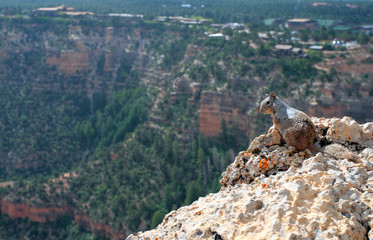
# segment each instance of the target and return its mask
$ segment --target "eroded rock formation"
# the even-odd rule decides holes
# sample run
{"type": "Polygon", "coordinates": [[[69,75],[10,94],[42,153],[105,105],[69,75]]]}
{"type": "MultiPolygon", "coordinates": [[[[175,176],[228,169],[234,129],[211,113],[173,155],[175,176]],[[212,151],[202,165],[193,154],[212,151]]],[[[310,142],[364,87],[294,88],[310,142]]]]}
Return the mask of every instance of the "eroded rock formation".
{"type": "Polygon", "coordinates": [[[15,219],[19,218],[23,219],[27,218],[33,222],[44,223],[48,221],[52,222],[62,217],[67,216],[73,218],[76,224],[100,236],[103,236],[109,239],[125,239],[125,233],[116,231],[109,225],[93,221],[90,217],[78,213],[74,208],[69,206],[59,207],[38,207],[34,206],[24,203],[15,203],[9,200],[0,199],[0,205],[1,213],[9,216],[10,218],[15,219]]]}
{"type": "Polygon", "coordinates": [[[219,192],[200,198],[192,204],[181,208],[166,215],[163,221],[156,229],[128,237],[127,240],[142,239],[373,239],[373,122],[360,125],[352,119],[346,117],[342,119],[335,118],[329,119],[312,118],[317,128],[318,136],[316,145],[320,146],[320,152],[313,156],[308,150],[296,152],[294,148],[280,145],[280,141],[276,132],[256,138],[247,151],[240,152],[234,161],[223,174],[221,181],[222,187],[219,192]]]}
{"type": "Polygon", "coordinates": [[[44,223],[48,220],[49,221],[54,221],[60,217],[73,214],[73,209],[70,207],[49,207],[41,208],[30,206],[26,204],[19,203],[15,203],[1,199],[0,200],[1,212],[8,215],[11,219],[22,218],[27,218],[35,222],[44,223]]]}
{"type": "Polygon", "coordinates": [[[203,91],[201,95],[200,120],[200,129],[204,136],[213,137],[217,137],[220,133],[221,135],[223,118],[227,127],[231,128],[235,127],[243,131],[244,131],[247,136],[249,123],[249,117],[244,113],[242,108],[248,100],[247,98],[239,94],[233,95],[228,95],[210,91],[203,91]]]}
{"type": "Polygon", "coordinates": [[[92,221],[88,216],[80,215],[78,214],[74,216],[75,223],[85,228],[100,236],[104,236],[109,239],[115,239],[113,240],[124,239],[126,234],[118,232],[114,231],[112,227],[108,225],[92,221]]]}

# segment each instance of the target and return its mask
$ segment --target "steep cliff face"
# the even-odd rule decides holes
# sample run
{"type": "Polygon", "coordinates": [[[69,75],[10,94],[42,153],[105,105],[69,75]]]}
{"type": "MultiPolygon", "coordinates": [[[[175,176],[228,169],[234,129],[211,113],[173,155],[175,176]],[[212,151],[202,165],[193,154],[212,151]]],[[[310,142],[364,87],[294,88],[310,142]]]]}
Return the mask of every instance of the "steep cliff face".
{"type": "Polygon", "coordinates": [[[244,113],[246,102],[247,104],[248,100],[245,96],[238,94],[231,95],[221,94],[216,92],[208,91],[203,91],[201,95],[200,114],[200,129],[202,133],[206,136],[213,137],[217,137],[222,131],[222,124],[224,119],[227,128],[236,128],[242,131],[247,135],[249,131],[249,116],[244,113]]]}
{"type": "Polygon", "coordinates": [[[124,239],[126,235],[123,233],[115,232],[112,227],[108,225],[99,223],[92,221],[89,217],[82,215],[75,215],[74,218],[75,221],[78,225],[83,227],[91,231],[91,232],[100,236],[103,236],[109,239],[113,239],[116,240],[120,239],[124,239]]]}
{"type": "Polygon", "coordinates": [[[142,35],[124,26],[116,27],[104,27],[99,25],[89,26],[80,25],[72,21],[64,23],[57,23],[52,28],[48,22],[31,24],[24,23],[14,24],[3,24],[0,30],[5,33],[0,36],[1,43],[0,60],[5,61],[12,61],[13,57],[17,60],[12,67],[24,67],[28,70],[29,65],[38,64],[36,65],[44,64],[57,67],[58,73],[68,75],[75,75],[79,72],[86,71],[95,71],[98,67],[100,71],[110,72],[118,69],[120,62],[127,52],[137,52],[140,40],[143,44],[146,39],[142,39],[142,35]],[[25,30],[28,26],[31,29],[25,30]],[[39,55],[37,57],[31,55],[39,55]]]}
{"type": "Polygon", "coordinates": [[[317,126],[318,136],[317,144],[324,146],[323,151],[313,156],[307,151],[296,152],[294,148],[276,145],[278,141],[278,133],[260,136],[254,140],[248,151],[241,152],[223,174],[221,181],[222,187],[219,192],[199,199],[189,206],[183,207],[166,215],[162,223],[154,230],[129,236],[127,240],[143,239],[288,239],[372,239],[373,235],[373,184],[373,122],[360,125],[352,119],[346,117],[342,119],[312,119],[317,126]]]}
{"type": "Polygon", "coordinates": [[[123,24],[117,27],[105,27],[98,21],[92,26],[81,25],[73,19],[60,22],[50,19],[45,21],[29,20],[24,19],[16,22],[8,21],[0,25],[0,93],[0,101],[5,103],[1,109],[1,130],[1,142],[5,142],[0,147],[0,171],[9,173],[16,170],[23,174],[35,171],[41,172],[56,167],[49,164],[53,162],[66,162],[61,159],[74,159],[74,163],[80,161],[80,153],[85,150],[75,144],[76,138],[73,133],[75,124],[84,120],[87,116],[95,113],[98,108],[102,109],[107,100],[110,93],[124,88],[125,81],[129,79],[129,73],[137,62],[138,57],[142,50],[147,38],[123,24]],[[49,135],[54,137],[46,137],[47,133],[54,132],[49,135]],[[62,131],[64,136],[58,137],[62,131]],[[139,42],[144,43],[141,47],[139,42]]]}
{"type": "Polygon", "coordinates": [[[47,207],[43,208],[33,207],[26,204],[21,204],[15,203],[1,199],[0,201],[1,209],[1,214],[7,214],[9,217],[14,219],[19,218],[27,218],[34,222],[44,223],[48,220],[49,221],[54,221],[59,218],[63,216],[72,215],[73,211],[72,207],[51,207],[47,208],[47,207]]]}
{"type": "Polygon", "coordinates": [[[68,206],[62,207],[37,207],[24,203],[15,203],[9,200],[0,199],[1,214],[6,214],[12,219],[23,219],[27,218],[31,221],[40,223],[53,222],[60,218],[68,216],[74,219],[75,223],[80,226],[86,229],[95,234],[111,239],[125,239],[125,234],[120,232],[114,231],[112,227],[106,224],[96,222],[87,216],[80,214],[75,212],[74,208],[68,206]]]}
{"type": "Polygon", "coordinates": [[[60,66],[61,72],[68,75],[76,73],[78,71],[83,71],[88,69],[90,65],[89,62],[89,57],[87,52],[75,52],[63,51],[62,53],[61,51],[60,66]]]}
{"type": "Polygon", "coordinates": [[[365,83],[361,84],[357,81],[345,82],[334,81],[325,83],[317,82],[313,83],[313,89],[321,94],[313,101],[309,105],[308,111],[313,116],[335,117],[352,116],[357,120],[367,119],[370,121],[372,118],[370,111],[366,111],[369,107],[373,90],[373,85],[365,83]]]}

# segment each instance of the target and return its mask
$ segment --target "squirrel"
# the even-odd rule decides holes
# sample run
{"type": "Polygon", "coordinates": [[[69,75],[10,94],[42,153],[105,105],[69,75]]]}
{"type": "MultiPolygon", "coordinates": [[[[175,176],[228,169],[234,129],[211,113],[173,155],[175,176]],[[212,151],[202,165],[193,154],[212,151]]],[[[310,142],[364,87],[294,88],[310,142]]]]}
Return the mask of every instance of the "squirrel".
{"type": "Polygon", "coordinates": [[[315,126],[308,115],[301,111],[296,109],[289,106],[284,102],[272,91],[269,96],[262,101],[260,105],[260,112],[264,113],[264,114],[268,113],[272,115],[273,119],[273,127],[271,127],[269,131],[273,128],[277,129],[280,133],[283,139],[287,145],[294,146],[298,151],[302,151],[308,149],[313,153],[317,152],[317,148],[313,145],[316,134],[316,130],[315,126]]]}
{"type": "Polygon", "coordinates": [[[335,143],[318,148],[314,146],[314,143],[316,135],[316,128],[308,115],[301,111],[293,108],[289,106],[274,94],[272,91],[269,96],[262,101],[260,105],[260,112],[264,113],[268,113],[272,115],[274,125],[270,128],[269,133],[274,128],[278,130],[282,138],[287,145],[294,146],[298,151],[302,151],[308,149],[313,155],[320,151],[323,155],[327,155],[336,159],[348,159],[358,163],[360,158],[355,152],[352,152],[342,145],[335,143]]]}

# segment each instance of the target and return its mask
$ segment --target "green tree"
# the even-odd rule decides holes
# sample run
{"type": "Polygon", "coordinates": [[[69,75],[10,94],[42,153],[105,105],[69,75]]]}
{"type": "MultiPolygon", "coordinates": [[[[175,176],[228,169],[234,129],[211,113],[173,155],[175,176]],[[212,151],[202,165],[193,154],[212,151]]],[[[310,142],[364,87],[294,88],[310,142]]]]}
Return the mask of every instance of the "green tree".
{"type": "Polygon", "coordinates": [[[172,153],[173,155],[172,148],[173,144],[172,137],[170,134],[167,134],[164,138],[163,152],[164,156],[165,157],[167,162],[171,162],[172,160],[172,153]]]}
{"type": "Polygon", "coordinates": [[[187,191],[185,200],[184,204],[187,205],[189,205],[199,198],[201,196],[204,194],[202,187],[202,184],[198,181],[193,181],[189,183],[187,187],[187,191]]]}
{"type": "Polygon", "coordinates": [[[358,43],[364,45],[368,43],[369,42],[369,38],[368,35],[363,32],[360,32],[357,39],[358,43]]]}
{"type": "Polygon", "coordinates": [[[154,228],[158,226],[162,221],[164,217],[167,213],[167,210],[163,209],[165,208],[160,208],[162,209],[157,210],[153,215],[151,222],[151,228],[154,228]]]}
{"type": "Polygon", "coordinates": [[[175,139],[172,144],[172,149],[173,163],[177,165],[177,166],[180,165],[180,157],[179,148],[179,144],[175,139]]]}
{"type": "Polygon", "coordinates": [[[199,170],[201,170],[203,166],[205,159],[205,154],[202,148],[199,148],[198,153],[197,163],[199,170]]]}
{"type": "Polygon", "coordinates": [[[103,52],[100,56],[100,57],[97,63],[96,72],[99,76],[102,76],[104,72],[105,59],[105,55],[103,52]]]}
{"type": "Polygon", "coordinates": [[[162,195],[162,201],[165,206],[165,209],[168,211],[170,211],[172,208],[173,203],[172,190],[170,185],[167,185],[164,189],[164,191],[162,195]]]}
{"type": "Polygon", "coordinates": [[[223,34],[231,37],[233,36],[233,30],[231,28],[227,27],[223,29],[223,34]]]}

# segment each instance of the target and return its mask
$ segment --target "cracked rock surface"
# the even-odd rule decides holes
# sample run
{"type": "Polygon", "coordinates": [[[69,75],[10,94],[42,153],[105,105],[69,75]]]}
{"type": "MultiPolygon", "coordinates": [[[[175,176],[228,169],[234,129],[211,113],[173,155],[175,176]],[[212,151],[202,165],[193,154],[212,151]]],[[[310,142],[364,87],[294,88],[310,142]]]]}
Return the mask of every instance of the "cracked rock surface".
{"type": "Polygon", "coordinates": [[[129,236],[127,240],[142,239],[288,239],[373,239],[373,123],[357,124],[352,118],[339,119],[335,118],[331,119],[312,118],[317,128],[320,152],[313,156],[308,150],[297,153],[293,147],[270,144],[281,144],[273,130],[267,135],[263,135],[255,139],[247,151],[241,152],[222,175],[221,183],[222,187],[220,191],[200,198],[192,204],[181,208],[166,215],[162,223],[155,229],[129,236]]]}

